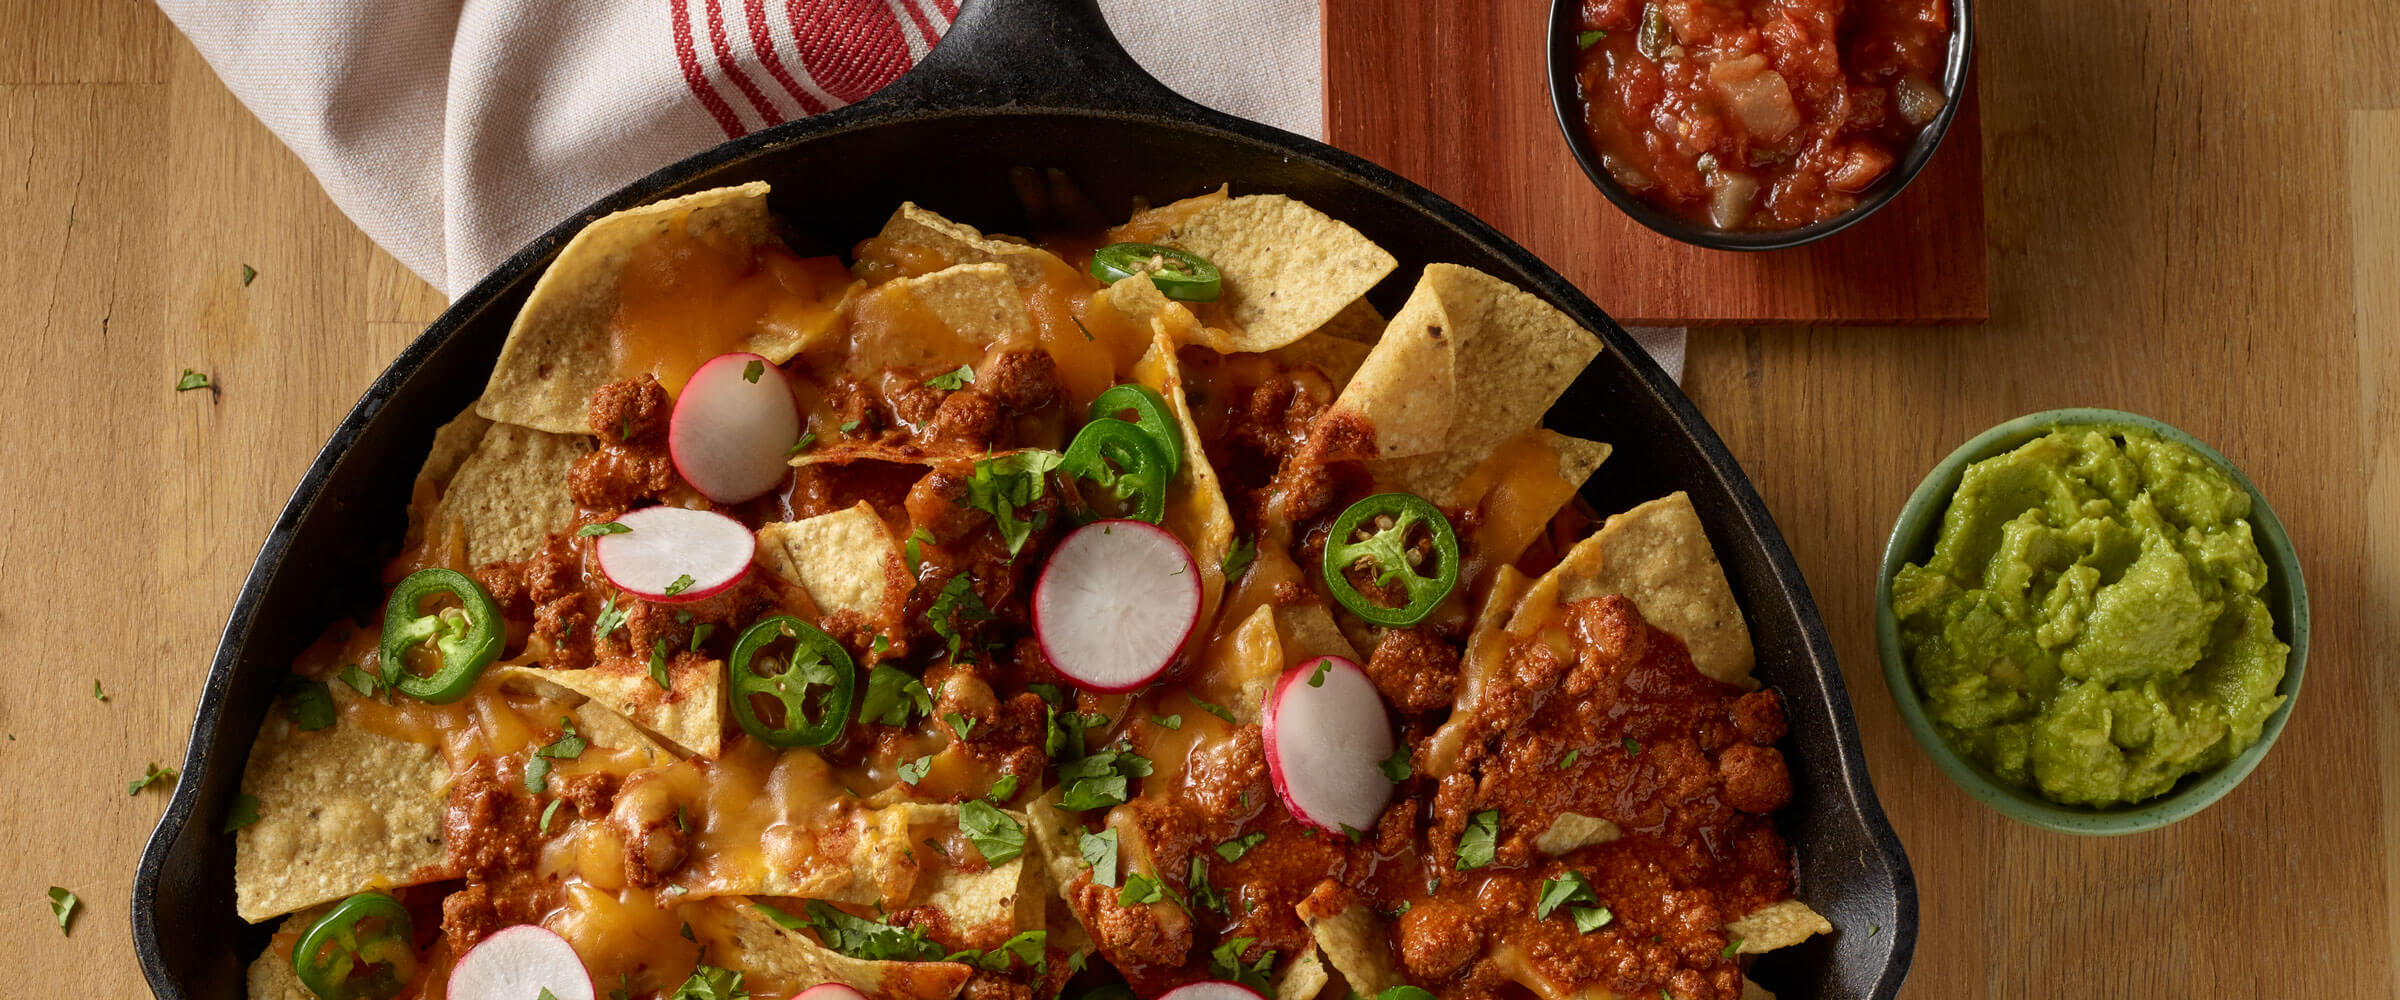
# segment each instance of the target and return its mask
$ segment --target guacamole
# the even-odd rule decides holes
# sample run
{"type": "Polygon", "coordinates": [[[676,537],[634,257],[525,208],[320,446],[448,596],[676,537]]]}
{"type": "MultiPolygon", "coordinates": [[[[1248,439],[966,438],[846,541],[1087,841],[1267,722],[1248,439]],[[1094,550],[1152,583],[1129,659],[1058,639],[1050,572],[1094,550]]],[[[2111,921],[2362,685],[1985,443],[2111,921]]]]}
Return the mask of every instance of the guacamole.
{"type": "Polygon", "coordinates": [[[2261,596],[2268,570],[2251,536],[2249,492],[2190,447],[2133,428],[2072,426],[1968,467],[1947,511],[1932,558],[1895,574],[1891,601],[1907,663],[1936,727],[1951,745],[2006,781],[2060,803],[2094,806],[2132,803],[2163,794],[2183,776],[2222,764],[2258,740],[2265,720],[2284,700],[2276,694],[2289,653],[2261,596]]]}

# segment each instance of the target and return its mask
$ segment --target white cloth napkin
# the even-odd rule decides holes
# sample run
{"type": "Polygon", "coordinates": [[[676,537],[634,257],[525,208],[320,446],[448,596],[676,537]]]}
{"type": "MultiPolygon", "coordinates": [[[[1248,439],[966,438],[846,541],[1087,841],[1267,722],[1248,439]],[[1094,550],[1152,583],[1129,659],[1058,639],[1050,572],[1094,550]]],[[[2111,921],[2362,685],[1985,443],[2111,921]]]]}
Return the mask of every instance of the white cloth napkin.
{"type": "MultiPolygon", "coordinates": [[[[157,0],[239,98],[310,167],[339,207],[404,264],[449,295],[457,295],[526,242],[603,194],[724,139],[858,101],[921,60],[957,14],[958,0],[157,0]]],[[[1158,0],[1101,0],[1112,27],[1141,64],[1178,91],[1223,111],[1322,138],[1321,28],[1317,0],[1217,0],[1208,34],[1188,31],[1192,7],[1158,0]]],[[[1679,379],[1683,352],[1682,330],[1636,331],[1637,338],[1679,379]]]]}

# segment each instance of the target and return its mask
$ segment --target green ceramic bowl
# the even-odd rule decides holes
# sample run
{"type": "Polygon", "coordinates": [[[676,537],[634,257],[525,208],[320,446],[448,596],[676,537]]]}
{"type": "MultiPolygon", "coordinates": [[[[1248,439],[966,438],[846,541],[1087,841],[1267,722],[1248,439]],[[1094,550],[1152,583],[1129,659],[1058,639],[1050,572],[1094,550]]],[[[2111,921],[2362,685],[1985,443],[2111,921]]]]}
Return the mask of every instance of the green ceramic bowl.
{"type": "Polygon", "coordinates": [[[2219,452],[2181,430],[2151,418],[2109,409],[2073,408],[2037,412],[2003,423],[1973,438],[1935,466],[1907,501],[1887,542],[1880,567],[1876,611],[1878,649],[1890,692],[1906,725],[1944,773],[1972,796],[2014,819],[2053,831],[2090,836],[2114,836],[2154,830],[2188,817],[2223,797],[2253,770],[2275,742],[2298,699],[2311,626],[2301,567],[2280,519],[2249,479],[2219,452]],[[2167,793],[2139,803],[2106,808],[2064,806],[2003,783],[1978,764],[1954,750],[1934,728],[1906,666],[1891,605],[1891,582],[1901,566],[1930,558],[1945,513],[1968,464],[2012,450],[2058,426],[2107,425],[2143,428],[2190,447],[2216,464],[2252,495],[2252,535],[2268,567],[2268,581],[2262,595],[2274,618],[2278,635],[2291,649],[2279,692],[2287,701],[2266,720],[2260,739],[2231,761],[2215,769],[2186,776],[2167,793]]]}

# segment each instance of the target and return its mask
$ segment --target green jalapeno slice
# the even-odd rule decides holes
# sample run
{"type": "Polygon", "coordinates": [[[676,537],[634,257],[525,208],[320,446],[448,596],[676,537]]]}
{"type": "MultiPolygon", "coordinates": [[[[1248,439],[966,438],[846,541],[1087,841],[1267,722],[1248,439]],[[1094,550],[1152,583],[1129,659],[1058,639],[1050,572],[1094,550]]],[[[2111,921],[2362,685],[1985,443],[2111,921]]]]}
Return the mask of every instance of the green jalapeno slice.
{"type": "Polygon", "coordinates": [[[1449,522],[1433,504],[1415,495],[1395,492],[1373,495],[1349,506],[1334,522],[1325,542],[1322,570],[1325,583],[1336,600],[1368,622],[1389,627],[1406,627],[1422,621],[1455,588],[1459,571],[1458,540],[1449,522]],[[1378,587],[1399,583],[1408,599],[1402,606],[1390,608],[1365,596],[1351,582],[1344,571],[1362,560],[1370,563],[1378,587]],[[1432,544],[1430,575],[1408,560],[1410,531],[1421,523],[1427,528],[1432,544]],[[1371,531],[1364,538],[1354,537],[1363,527],[1371,531]]]}
{"type": "Polygon", "coordinates": [[[1149,432],[1122,420],[1102,419],[1085,424],[1061,458],[1057,471],[1071,478],[1093,482],[1128,507],[1124,516],[1156,525],[1162,523],[1167,489],[1172,477],[1166,460],[1149,432]]]}
{"type": "Polygon", "coordinates": [[[856,671],[852,658],[840,644],[818,628],[792,616],[774,616],[749,626],[738,639],[730,660],[734,713],[740,726],[756,739],[776,748],[825,746],[839,737],[846,726],[855,695],[856,671]],[[752,696],[762,696],[781,705],[781,722],[772,725],[762,718],[752,696]],[[761,658],[762,650],[785,637],[793,641],[793,652],[778,663],[773,657],[761,658]],[[813,718],[808,711],[812,690],[821,689],[814,697],[818,709],[813,718]]]}
{"type": "Polygon", "coordinates": [[[292,953],[293,968],[303,985],[323,1000],[385,1000],[400,993],[417,971],[418,959],[413,946],[413,923],[407,910],[391,896],[379,892],[363,892],[345,899],[304,931],[292,953]]]}
{"type": "Polygon", "coordinates": [[[400,582],[387,603],[380,652],[384,681],[406,694],[429,703],[448,703],[466,695],[485,668],[500,655],[506,630],[499,608],[490,595],[469,576],[450,569],[436,567],[417,570],[400,582]],[[440,658],[439,668],[428,676],[407,670],[407,655],[412,648],[430,642],[440,658]],[[446,595],[460,602],[428,614],[421,609],[425,600],[446,595]]]}
{"type": "Polygon", "coordinates": [[[1113,283],[1136,274],[1147,274],[1154,286],[1169,299],[1191,302],[1215,301],[1221,293],[1222,274],[1214,264],[1199,256],[1176,248],[1144,243],[1120,243],[1102,247],[1095,251],[1089,272],[1101,281],[1113,283]]]}
{"type": "Polygon", "coordinates": [[[1111,387],[1093,400],[1088,412],[1088,420],[1116,419],[1120,413],[1131,412],[1135,417],[1132,423],[1149,434],[1167,460],[1167,473],[1171,478],[1180,468],[1184,457],[1181,425],[1159,393],[1140,383],[1126,383],[1111,387]]]}

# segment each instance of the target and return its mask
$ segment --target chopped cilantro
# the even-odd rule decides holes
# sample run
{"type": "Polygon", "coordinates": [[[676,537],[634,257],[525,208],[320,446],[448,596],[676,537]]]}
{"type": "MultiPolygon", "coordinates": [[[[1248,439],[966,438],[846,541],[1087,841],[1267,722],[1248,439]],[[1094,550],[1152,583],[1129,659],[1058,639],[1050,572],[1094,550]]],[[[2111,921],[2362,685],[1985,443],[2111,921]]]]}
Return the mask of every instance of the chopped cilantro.
{"type": "Polygon", "coordinates": [[[702,964],[696,967],[689,978],[672,992],[666,995],[662,1000],[738,1000],[749,996],[743,986],[744,973],[702,964]]]}
{"type": "Polygon", "coordinates": [[[1000,866],[1020,856],[1024,851],[1025,833],[1020,824],[999,809],[979,799],[972,799],[961,804],[959,812],[959,827],[991,866],[1000,866]]]}
{"type": "Polygon", "coordinates": [[[573,759],[578,757],[586,750],[589,743],[578,733],[570,717],[561,716],[562,735],[556,740],[535,751],[539,757],[555,759],[573,759]]]}
{"type": "Polygon", "coordinates": [[[1581,752],[1579,747],[1571,750],[1561,758],[1557,766],[1561,769],[1565,769],[1571,767],[1579,760],[1581,752]]]}
{"type": "Polygon", "coordinates": [[[846,434],[853,433],[861,424],[861,420],[853,419],[842,422],[839,426],[840,433],[846,434]]]}
{"type": "Polygon", "coordinates": [[[1195,908],[1211,910],[1220,913],[1228,912],[1223,894],[1208,882],[1208,867],[1203,856],[1195,853],[1190,859],[1185,888],[1195,908]]]}
{"type": "Polygon", "coordinates": [[[912,576],[923,563],[922,545],[936,544],[936,541],[925,528],[920,527],[915,529],[904,543],[904,549],[910,571],[912,576]]]}
{"type": "Polygon", "coordinates": [[[869,960],[932,961],[941,959],[947,952],[929,938],[921,927],[902,928],[852,915],[821,901],[811,900],[805,904],[810,916],[804,925],[814,928],[826,947],[851,957],[869,960]]]}
{"type": "Polygon", "coordinates": [[[1642,750],[1641,744],[1629,736],[1623,739],[1622,744],[1626,752],[1629,757],[1638,756],[1642,750]]]}
{"type": "Polygon", "coordinates": [[[752,906],[779,926],[787,930],[799,930],[808,926],[807,921],[769,904],[753,902],[752,906]]]}
{"type": "Polygon", "coordinates": [[[258,273],[253,266],[246,263],[241,265],[241,285],[246,288],[254,281],[258,273]]]}
{"type": "Polygon", "coordinates": [[[1256,541],[1250,537],[1235,538],[1222,560],[1220,568],[1225,580],[1229,585],[1237,581],[1255,561],[1258,551],[1256,541]]]}
{"type": "Polygon", "coordinates": [[[1200,708],[1230,724],[1236,721],[1229,710],[1225,707],[1200,698],[1187,692],[1186,696],[1200,708]]]}
{"type": "Polygon", "coordinates": [[[228,810],[226,818],[221,828],[222,832],[233,833],[258,821],[258,799],[253,795],[245,793],[237,796],[228,810]]]}
{"type": "Polygon", "coordinates": [[[671,684],[668,669],[667,639],[661,637],[655,641],[653,651],[648,663],[649,676],[662,691],[671,690],[671,684]]]}
{"type": "Polygon", "coordinates": [[[1606,926],[1613,921],[1613,912],[1606,906],[1570,907],[1570,914],[1574,921],[1579,932],[1587,934],[1606,926]]]}
{"type": "Polygon", "coordinates": [[[764,372],[765,364],[763,360],[753,359],[746,364],[743,373],[744,380],[749,383],[756,384],[764,372]]]}
{"type": "Polygon", "coordinates": [[[1412,901],[1408,900],[1403,900],[1390,911],[1390,918],[1396,920],[1408,913],[1413,907],[1412,901]]]}
{"type": "Polygon", "coordinates": [[[995,804],[1004,804],[1015,795],[1020,783],[1019,777],[1014,774],[1004,774],[994,781],[985,798],[995,804]]]}
{"type": "Polygon", "coordinates": [[[627,616],[625,611],[617,606],[617,595],[612,594],[605,602],[593,625],[594,639],[597,641],[605,638],[624,623],[627,616]]]}
{"type": "Polygon", "coordinates": [[[859,719],[863,722],[905,727],[914,716],[931,714],[933,703],[929,692],[919,679],[895,667],[878,664],[869,671],[866,690],[860,701],[859,719]]]}
{"type": "Polygon", "coordinates": [[[1163,879],[1147,876],[1137,872],[1125,872],[1124,883],[1118,895],[1120,906],[1146,905],[1171,901],[1180,907],[1184,902],[1163,879]]]}
{"type": "Polygon", "coordinates": [[[958,391],[975,380],[975,371],[970,364],[962,364],[959,368],[939,374],[925,380],[923,385],[945,391],[958,391]]]}
{"type": "Polygon", "coordinates": [[[798,455],[812,445],[818,436],[811,430],[803,433],[787,451],[787,457],[798,455]]]}
{"type": "Polygon", "coordinates": [[[53,886],[48,889],[48,897],[54,917],[63,935],[67,932],[72,918],[81,903],[77,894],[62,887],[53,886]]]}
{"type": "Polygon", "coordinates": [[[1740,952],[1745,939],[1739,936],[1732,938],[1726,947],[1721,950],[1720,957],[1724,959],[1731,959],[1737,956],[1740,952]]]}
{"type": "Polygon", "coordinates": [[[929,773],[932,755],[925,755],[900,765],[897,769],[897,774],[900,780],[911,785],[921,784],[929,773]]]}
{"type": "Polygon", "coordinates": [[[1090,754],[1059,766],[1060,782],[1066,790],[1056,808],[1068,811],[1082,811],[1124,804],[1129,798],[1129,778],[1149,776],[1153,768],[1149,760],[1128,750],[1114,749],[1090,754]]]}
{"type": "Polygon", "coordinates": [[[1258,991],[1265,995],[1271,995],[1273,991],[1269,983],[1269,977],[1277,952],[1271,949],[1265,950],[1258,959],[1245,965],[1241,958],[1242,954],[1258,942],[1252,937],[1236,937],[1211,950],[1211,972],[1214,977],[1234,982],[1258,991]]]}
{"type": "Polygon", "coordinates": [[[1570,904],[1598,905],[1599,901],[1593,892],[1585,876],[1579,872],[1569,871],[1554,879],[1544,878],[1540,884],[1540,893],[1535,910],[1536,920],[1547,919],[1557,908],[1570,904]]]}
{"type": "Polygon", "coordinates": [[[691,576],[687,574],[681,574],[664,589],[664,596],[672,597],[681,594],[690,588],[694,582],[691,576]]]}
{"type": "Polygon", "coordinates": [[[1587,30],[1579,33],[1576,38],[1578,50],[1587,50],[1600,41],[1606,38],[1607,34],[1604,30],[1587,30]]]}
{"type": "Polygon", "coordinates": [[[1493,862],[1496,848],[1499,816],[1498,810],[1487,810],[1472,814],[1469,823],[1460,836],[1456,849],[1456,868],[1461,871],[1481,868],[1493,862]]]}
{"type": "Polygon", "coordinates": [[[361,669],[356,663],[345,665],[337,677],[364,697],[374,698],[384,686],[380,678],[361,669]]]}
{"type": "Polygon", "coordinates": [[[209,389],[214,391],[214,386],[209,375],[188,368],[183,370],[182,374],[175,386],[177,393],[199,389],[209,389]]]}
{"type": "Polygon", "coordinates": [[[335,722],[335,710],[328,687],[324,682],[311,680],[295,680],[291,685],[290,717],[301,731],[317,731],[330,727],[335,722]]]}
{"type": "Polygon", "coordinates": [[[547,835],[554,817],[560,805],[566,800],[554,797],[544,808],[540,815],[538,832],[543,835],[547,835]]]}
{"type": "Polygon", "coordinates": [[[967,506],[991,515],[995,525],[1012,556],[1017,554],[1032,532],[1042,526],[1040,513],[1033,519],[1020,518],[1018,511],[1044,496],[1047,474],[1064,459],[1056,452],[1029,449],[978,461],[968,482],[967,506]]]}
{"type": "Polygon", "coordinates": [[[1079,852],[1083,861],[1092,871],[1091,877],[1094,884],[1111,887],[1119,886],[1118,863],[1118,835],[1114,827],[1097,834],[1081,833],[1079,843],[1079,852]]]}
{"type": "Polygon", "coordinates": [[[975,727],[975,720],[969,719],[958,713],[952,712],[943,714],[943,719],[961,741],[967,740],[975,727]]]}
{"type": "Polygon", "coordinates": [[[697,653],[716,628],[715,623],[703,623],[696,625],[688,645],[689,651],[697,653]]]}
{"type": "Polygon", "coordinates": [[[974,959],[976,965],[990,972],[1005,972],[1013,962],[1020,963],[1039,974],[1046,972],[1047,933],[1044,929],[1021,932],[995,948],[984,951],[974,959]]]}
{"type": "Polygon", "coordinates": [[[554,993],[546,987],[542,987],[539,991],[536,1000],[558,1000],[554,993]]]}
{"type": "Polygon", "coordinates": [[[594,537],[617,534],[630,533],[633,529],[619,522],[611,521],[584,525],[577,531],[578,537],[594,537]]]}
{"type": "Polygon", "coordinates": [[[546,792],[548,779],[553,766],[549,759],[537,755],[529,759],[524,772],[523,783],[528,792],[539,795],[546,792]]]}
{"type": "Polygon", "coordinates": [[[1169,730],[1180,730],[1182,723],[1182,717],[1178,713],[1164,716],[1153,715],[1149,718],[1154,724],[1169,730]]]}
{"type": "Polygon", "coordinates": [[[1332,667],[1333,660],[1328,657],[1319,660],[1307,681],[1311,688],[1321,688],[1332,667]]]}
{"type": "Polygon", "coordinates": [[[1088,343],[1097,340],[1094,336],[1081,319],[1081,318],[1070,313],[1070,317],[1081,332],[1088,343]]]}
{"type": "Polygon", "coordinates": [[[1397,747],[1391,756],[1378,762],[1378,766],[1386,778],[1395,783],[1403,781],[1412,776],[1411,754],[1408,746],[1402,745],[1397,747]]]}
{"type": "Polygon", "coordinates": [[[1068,699],[1064,689],[1057,685],[1037,682],[1026,685],[1027,689],[1038,696],[1046,703],[1053,706],[1062,706],[1066,704],[1068,699]]]}
{"type": "Polygon", "coordinates": [[[1223,842],[1215,846],[1214,851],[1228,863],[1239,861],[1248,851],[1256,847],[1266,839],[1265,832],[1254,832],[1244,836],[1223,842]]]}
{"type": "Polygon", "coordinates": [[[949,658],[954,662],[958,659],[965,641],[965,624],[995,620],[997,616],[972,589],[971,582],[964,573],[950,577],[924,616],[935,632],[947,642],[949,658]]]}
{"type": "Polygon", "coordinates": [[[109,699],[102,687],[101,682],[96,678],[93,683],[93,695],[95,699],[105,703],[109,699]]]}
{"type": "Polygon", "coordinates": [[[178,772],[171,768],[160,768],[154,762],[149,764],[144,774],[128,783],[128,796],[137,796],[144,789],[154,784],[163,782],[172,783],[178,778],[178,772]]]}

